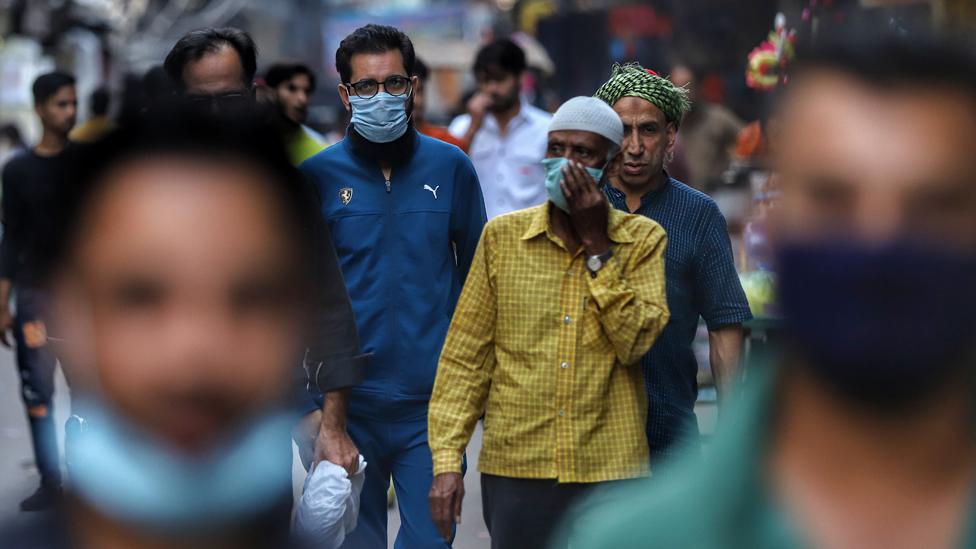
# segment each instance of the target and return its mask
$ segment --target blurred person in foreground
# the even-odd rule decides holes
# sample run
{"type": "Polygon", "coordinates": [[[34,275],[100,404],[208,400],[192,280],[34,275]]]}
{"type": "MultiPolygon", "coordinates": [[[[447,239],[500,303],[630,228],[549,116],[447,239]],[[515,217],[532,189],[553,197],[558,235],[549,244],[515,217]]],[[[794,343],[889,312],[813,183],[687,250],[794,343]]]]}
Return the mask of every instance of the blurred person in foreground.
{"type": "Polygon", "coordinates": [[[48,345],[45,312],[47,297],[41,286],[35,263],[38,250],[38,235],[52,215],[52,203],[67,185],[64,166],[69,133],[75,124],[77,104],[74,76],[59,72],[40,75],[32,86],[35,112],[41,123],[43,134],[37,145],[20,153],[5,165],[2,174],[3,198],[3,237],[0,246],[0,343],[9,348],[11,344],[8,334],[12,333],[21,384],[21,392],[29,422],[35,459],[42,480],[39,489],[19,505],[23,511],[35,511],[47,508],[59,499],[61,491],[60,461],[53,415],[54,378],[57,362],[48,345]],[[10,310],[12,294],[15,302],[16,316],[10,310]]]}
{"type": "Polygon", "coordinates": [[[418,133],[412,122],[417,79],[414,73],[415,53],[409,37],[394,27],[366,24],[343,39],[336,52],[336,68],[341,78],[337,93],[352,117],[343,140],[303,163],[300,169],[315,183],[323,199],[322,214],[329,225],[366,350],[374,355],[365,380],[353,389],[349,402],[349,433],[369,464],[361,498],[360,524],[344,547],[370,548],[387,546],[387,495],[391,473],[402,520],[395,547],[414,548],[446,547],[431,518],[427,498],[432,478],[431,454],[427,441],[427,411],[438,360],[452,313],[468,272],[486,219],[481,191],[472,163],[458,148],[418,133]]]}
{"type": "MultiPolygon", "coordinates": [[[[316,297],[319,301],[318,313],[313,319],[316,335],[310,339],[310,346],[303,362],[305,371],[296,368],[296,403],[305,414],[296,429],[295,441],[299,448],[305,468],[323,459],[345,467],[350,474],[357,472],[359,452],[346,432],[345,417],[348,388],[362,380],[368,358],[361,354],[358,335],[350,303],[328,228],[323,224],[324,235],[315,256],[322,264],[316,297]]],[[[247,33],[235,28],[208,28],[189,32],[177,42],[167,56],[164,66],[177,92],[200,109],[213,111],[229,116],[250,116],[256,109],[253,86],[257,63],[255,44],[247,33]]]]}
{"type": "Polygon", "coordinates": [[[264,76],[264,82],[273,91],[278,107],[283,115],[287,126],[284,133],[288,150],[294,164],[297,165],[327,147],[323,140],[313,134],[312,130],[304,125],[307,118],[310,99],[315,90],[316,82],[315,76],[309,67],[303,64],[282,62],[270,66],[264,76]]]}
{"type": "Polygon", "coordinates": [[[677,136],[675,147],[675,156],[681,158],[680,171],[676,170],[672,175],[699,190],[709,191],[722,184],[722,176],[731,164],[738,134],[745,124],[732,111],[723,105],[713,103],[703,100],[696,100],[696,87],[700,82],[699,76],[693,68],[683,63],[676,63],[672,69],[669,79],[679,88],[687,90],[690,101],[690,106],[681,123],[681,130],[677,136]]]}
{"type": "Polygon", "coordinates": [[[91,116],[84,122],[73,129],[69,135],[71,141],[82,143],[92,142],[100,138],[113,128],[114,124],[109,114],[111,95],[108,89],[103,86],[93,91],[89,99],[91,116]]]}
{"type": "Polygon", "coordinates": [[[466,104],[467,113],[457,116],[448,129],[465,144],[481,182],[488,218],[541,204],[547,200],[544,189],[538,183],[546,176],[541,164],[547,148],[547,128],[552,115],[531,105],[520,94],[522,76],[527,67],[525,54],[519,46],[509,39],[499,39],[481,48],[472,67],[477,83],[477,91],[466,104]]]}
{"type": "Polygon", "coordinates": [[[494,548],[543,548],[565,511],[582,497],[614,482],[645,476],[650,471],[644,427],[648,405],[639,361],[668,321],[664,284],[665,231],[651,220],[612,209],[600,188],[604,170],[614,161],[624,130],[620,120],[611,108],[597,98],[576,97],[563,104],[550,121],[545,179],[537,182],[549,195],[548,203],[493,219],[486,227],[443,350],[430,409],[430,437],[436,477],[429,496],[432,513],[446,539],[460,515],[464,490],[461,475],[462,455],[478,419],[484,415],[484,440],[480,463],[484,515],[494,548]]]}
{"type": "Polygon", "coordinates": [[[421,133],[456,146],[465,151],[466,147],[464,142],[451,134],[447,128],[429,123],[426,119],[426,88],[430,75],[428,67],[421,59],[416,58],[414,72],[417,79],[417,85],[414,91],[414,102],[413,119],[415,127],[421,133]]]}
{"type": "Polygon", "coordinates": [[[290,432],[296,418],[291,400],[292,370],[304,351],[312,307],[306,297],[315,291],[317,264],[306,260],[316,247],[317,206],[272,131],[251,120],[228,120],[156,107],[148,118],[122,127],[74,158],[72,183],[59,198],[56,220],[42,238],[46,244],[39,270],[51,297],[52,333],[57,334],[57,352],[72,376],[73,407],[86,421],[73,444],[72,481],[57,512],[6,531],[0,538],[3,547],[201,547],[287,547],[291,484],[290,432]]]}
{"type": "Polygon", "coordinates": [[[781,299],[789,340],[779,361],[750,370],[738,410],[728,415],[710,452],[715,462],[676,473],[673,482],[633,492],[572,522],[575,548],[675,547],[787,547],[936,548],[976,546],[976,439],[974,435],[974,357],[976,346],[976,156],[976,59],[971,52],[919,36],[851,41],[801,56],[777,116],[780,127],[773,165],[781,176],[779,206],[773,213],[781,299]]]}
{"type": "Polygon", "coordinates": [[[725,219],[713,199],[673,178],[665,169],[671,157],[683,115],[689,104],[684,89],[637,64],[614,67],[611,79],[598,89],[595,96],[607,102],[621,118],[625,128],[620,165],[605,190],[611,204],[624,211],[643,215],[661,224],[668,234],[669,244],[665,253],[668,302],[671,318],[663,333],[642,361],[647,386],[649,406],[647,432],[652,462],[662,462],[684,445],[698,446],[698,426],[694,410],[698,394],[698,366],[692,347],[700,319],[704,318],[709,333],[709,363],[720,399],[726,398],[737,372],[743,339],[742,322],[751,319],[751,313],[736,271],[725,219]]]}

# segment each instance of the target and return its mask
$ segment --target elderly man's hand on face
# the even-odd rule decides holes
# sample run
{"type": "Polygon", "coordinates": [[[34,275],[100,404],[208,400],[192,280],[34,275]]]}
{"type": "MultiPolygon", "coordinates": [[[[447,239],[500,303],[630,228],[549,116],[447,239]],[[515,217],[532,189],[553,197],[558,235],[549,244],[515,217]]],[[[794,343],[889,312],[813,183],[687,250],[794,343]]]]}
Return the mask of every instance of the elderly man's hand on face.
{"type": "Polygon", "coordinates": [[[561,187],[570,208],[570,219],[587,255],[601,255],[610,249],[611,243],[607,234],[608,220],[608,206],[604,193],[598,188],[597,183],[589,174],[580,163],[570,160],[563,169],[563,179],[561,187]]]}

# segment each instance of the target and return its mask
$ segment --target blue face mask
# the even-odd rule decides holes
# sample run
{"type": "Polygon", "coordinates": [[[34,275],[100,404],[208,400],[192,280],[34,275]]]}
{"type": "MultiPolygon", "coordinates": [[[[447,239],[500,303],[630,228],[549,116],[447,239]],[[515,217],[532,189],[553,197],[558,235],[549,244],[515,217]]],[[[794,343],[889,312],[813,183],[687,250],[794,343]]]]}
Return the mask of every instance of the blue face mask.
{"type": "MultiPolygon", "coordinates": [[[[567,165],[569,159],[562,157],[555,158],[543,158],[542,163],[546,170],[546,178],[545,185],[549,200],[555,205],[562,210],[569,213],[569,205],[562,191],[560,184],[563,180],[563,167],[567,165]]],[[[586,167],[585,169],[599,185],[603,176],[603,170],[595,168],[586,167]]]]}
{"type": "Polygon", "coordinates": [[[409,94],[394,96],[383,91],[370,98],[363,98],[353,95],[349,96],[352,112],[351,121],[356,131],[365,139],[374,143],[389,143],[404,135],[408,126],[408,118],[406,112],[406,104],[409,94]]]}
{"type": "Polygon", "coordinates": [[[291,455],[290,432],[296,419],[290,414],[272,414],[256,419],[242,432],[200,457],[192,457],[182,454],[98,404],[83,405],[87,429],[77,436],[72,448],[71,489],[81,498],[110,518],[156,531],[171,532],[212,530],[254,516],[273,507],[291,490],[291,455]]]}

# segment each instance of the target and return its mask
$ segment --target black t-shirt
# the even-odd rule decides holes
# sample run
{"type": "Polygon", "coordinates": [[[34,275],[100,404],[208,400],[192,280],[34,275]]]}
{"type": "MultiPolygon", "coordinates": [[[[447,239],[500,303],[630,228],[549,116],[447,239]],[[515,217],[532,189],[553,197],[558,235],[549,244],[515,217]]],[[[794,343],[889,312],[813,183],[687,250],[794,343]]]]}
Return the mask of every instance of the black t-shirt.
{"type": "Polygon", "coordinates": [[[0,244],[0,278],[11,279],[15,285],[30,286],[37,283],[35,268],[32,264],[43,229],[43,224],[50,219],[57,190],[64,184],[67,149],[54,156],[40,156],[32,150],[22,152],[8,162],[2,171],[2,188],[3,238],[0,244]]]}

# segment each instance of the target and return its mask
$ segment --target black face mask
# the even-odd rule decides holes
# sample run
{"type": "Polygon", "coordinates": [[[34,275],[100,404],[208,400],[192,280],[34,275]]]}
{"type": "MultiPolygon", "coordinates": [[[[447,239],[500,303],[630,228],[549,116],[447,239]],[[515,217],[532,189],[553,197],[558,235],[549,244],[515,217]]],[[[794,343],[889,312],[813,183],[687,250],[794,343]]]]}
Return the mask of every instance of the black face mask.
{"type": "Polygon", "coordinates": [[[930,246],[901,241],[879,247],[856,243],[831,241],[786,244],[777,251],[780,296],[789,341],[816,377],[840,395],[854,403],[888,411],[911,409],[972,366],[968,361],[976,355],[976,256],[930,246]]]}
{"type": "Polygon", "coordinates": [[[367,140],[355,131],[355,126],[351,123],[347,129],[346,136],[354,153],[376,162],[388,162],[393,165],[402,165],[409,161],[414,154],[417,136],[411,119],[404,135],[389,143],[375,143],[367,140]]]}

